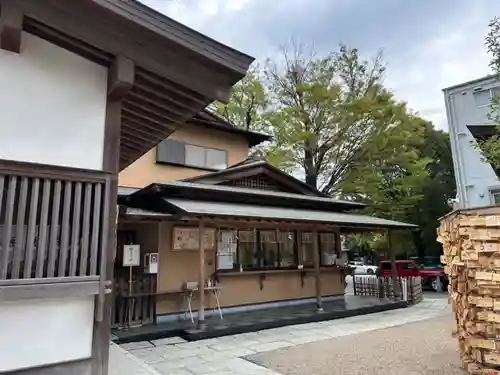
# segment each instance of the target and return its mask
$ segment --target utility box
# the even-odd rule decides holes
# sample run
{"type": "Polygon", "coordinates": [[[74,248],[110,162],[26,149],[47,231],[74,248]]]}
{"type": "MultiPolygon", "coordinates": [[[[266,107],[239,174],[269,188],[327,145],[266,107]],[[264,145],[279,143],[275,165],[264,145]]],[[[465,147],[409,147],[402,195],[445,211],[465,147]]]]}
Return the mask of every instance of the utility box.
{"type": "Polygon", "coordinates": [[[144,256],[144,272],[148,274],[157,274],[158,272],[159,257],[158,253],[146,253],[144,256]]]}

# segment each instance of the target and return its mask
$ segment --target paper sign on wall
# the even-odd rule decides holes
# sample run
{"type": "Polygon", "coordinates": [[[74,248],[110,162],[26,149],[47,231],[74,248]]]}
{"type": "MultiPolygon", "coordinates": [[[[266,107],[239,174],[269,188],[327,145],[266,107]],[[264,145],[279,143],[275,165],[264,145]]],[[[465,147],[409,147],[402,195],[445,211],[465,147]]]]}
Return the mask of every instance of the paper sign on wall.
{"type": "Polygon", "coordinates": [[[123,252],[123,266],[127,267],[134,266],[139,266],[140,264],[140,245],[124,245],[123,252]]]}
{"type": "Polygon", "coordinates": [[[218,269],[232,269],[235,261],[236,255],[236,250],[237,244],[236,233],[233,231],[221,231],[218,243],[217,251],[218,265],[218,269]]]}

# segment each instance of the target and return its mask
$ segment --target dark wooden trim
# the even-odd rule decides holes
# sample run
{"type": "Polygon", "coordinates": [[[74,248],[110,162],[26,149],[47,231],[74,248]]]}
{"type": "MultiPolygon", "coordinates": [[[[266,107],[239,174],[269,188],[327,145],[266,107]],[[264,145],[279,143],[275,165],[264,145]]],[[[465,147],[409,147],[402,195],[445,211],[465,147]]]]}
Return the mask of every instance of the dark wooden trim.
{"type": "Polygon", "coordinates": [[[123,56],[116,56],[108,72],[108,100],[117,100],[123,98],[133,87],[135,79],[135,65],[133,61],[123,56]]]}
{"type": "MultiPolygon", "coordinates": [[[[81,278],[71,278],[71,281],[67,281],[66,278],[61,278],[55,282],[48,279],[40,279],[47,282],[25,283],[24,284],[18,283],[4,283],[0,288],[0,301],[12,301],[24,299],[55,298],[71,297],[89,295],[96,295],[99,290],[99,283],[97,278],[79,277],[81,278]]],[[[16,280],[7,280],[11,282],[16,280]]]]}
{"type": "Polygon", "coordinates": [[[179,44],[202,55],[207,58],[212,59],[229,67],[237,73],[244,75],[249,65],[253,62],[254,58],[214,40],[190,28],[183,25],[145,5],[134,1],[124,2],[121,0],[91,0],[96,3],[111,10],[117,14],[146,28],[161,36],[179,44]]]}
{"type": "Polygon", "coordinates": [[[0,48],[15,53],[21,53],[21,37],[23,25],[23,19],[24,17],[22,11],[13,1],[10,2],[2,3],[0,9],[0,48]]]}
{"type": "MultiPolygon", "coordinates": [[[[230,92],[231,86],[243,77],[251,62],[251,58],[246,57],[246,62],[235,71],[233,65],[228,63],[227,58],[202,51],[200,43],[186,45],[178,38],[172,40],[171,35],[164,32],[157,33],[141,21],[146,15],[134,10],[135,15],[127,11],[117,11],[104,5],[105,0],[79,1],[55,0],[48,1],[30,0],[22,0],[21,5],[26,16],[39,22],[48,25],[62,33],[112,55],[124,55],[145,68],[180,85],[193,90],[210,99],[205,104],[213,100],[227,100],[230,92]],[[87,23],[87,19],[98,19],[99,22],[87,23]]],[[[166,22],[175,22],[162,15],[162,21],[154,20],[160,24],[166,22]]],[[[199,34],[204,40],[209,39],[199,34]]],[[[125,3],[120,0],[116,2],[125,3]]],[[[191,34],[194,32],[188,29],[191,34]]]]}
{"type": "Polygon", "coordinates": [[[100,171],[81,169],[59,166],[49,165],[34,163],[22,162],[0,159],[0,174],[10,174],[43,179],[45,178],[54,179],[58,179],[68,181],[81,181],[99,183],[105,183],[108,173],[100,171]]]}
{"type": "MultiPolygon", "coordinates": [[[[118,174],[120,162],[120,137],[122,113],[122,103],[121,99],[108,98],[106,109],[103,160],[103,170],[109,172],[104,189],[104,199],[102,203],[102,238],[100,264],[100,290],[95,299],[95,316],[92,349],[93,360],[92,364],[93,372],[107,374],[109,357],[109,346],[111,323],[111,311],[113,303],[113,293],[105,294],[104,288],[112,287],[116,246],[117,206],[118,174]]],[[[117,62],[117,64],[128,64],[128,68],[122,67],[122,69],[128,69],[128,78],[130,78],[130,64],[117,62]]],[[[91,252],[91,258],[95,251],[94,248],[91,252]]],[[[120,66],[116,66],[119,71],[120,66]]],[[[121,73],[117,73],[119,77],[121,73]]]]}
{"type": "Polygon", "coordinates": [[[106,106],[103,155],[103,170],[110,173],[115,174],[118,172],[120,155],[120,135],[121,123],[122,101],[109,99],[106,106]]]}
{"type": "Polygon", "coordinates": [[[316,303],[318,311],[323,311],[322,305],[321,286],[321,269],[319,253],[319,236],[317,232],[313,230],[313,252],[315,275],[315,281],[316,303]]]}
{"type": "Polygon", "coordinates": [[[88,359],[81,360],[61,363],[39,367],[32,368],[16,371],[14,375],[66,375],[87,374],[91,374],[91,361],[92,360],[88,359]]]}
{"type": "MultiPolygon", "coordinates": [[[[205,295],[205,250],[203,244],[204,232],[204,222],[200,220],[198,228],[198,242],[199,240],[198,249],[199,260],[198,269],[198,319],[197,321],[198,329],[202,330],[205,329],[205,308],[204,303],[205,295]]],[[[213,242],[217,242],[216,237],[213,242]]]]}
{"type": "MultiPolygon", "coordinates": [[[[155,160],[155,163],[158,164],[163,165],[167,165],[189,169],[205,171],[218,171],[217,169],[213,169],[201,167],[193,166],[181,163],[169,162],[165,161],[161,161],[155,160]]],[[[204,146],[199,146],[202,147],[204,146]]]]}

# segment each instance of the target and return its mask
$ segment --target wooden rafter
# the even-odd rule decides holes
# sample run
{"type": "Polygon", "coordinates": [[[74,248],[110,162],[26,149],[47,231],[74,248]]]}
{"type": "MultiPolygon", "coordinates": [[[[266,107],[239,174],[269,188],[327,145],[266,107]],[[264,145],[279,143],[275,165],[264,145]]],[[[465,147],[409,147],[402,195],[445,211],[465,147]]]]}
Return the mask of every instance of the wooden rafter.
{"type": "Polygon", "coordinates": [[[23,14],[21,9],[12,2],[2,3],[0,10],[0,48],[15,53],[20,53],[21,45],[21,38],[23,23],[23,14]]]}

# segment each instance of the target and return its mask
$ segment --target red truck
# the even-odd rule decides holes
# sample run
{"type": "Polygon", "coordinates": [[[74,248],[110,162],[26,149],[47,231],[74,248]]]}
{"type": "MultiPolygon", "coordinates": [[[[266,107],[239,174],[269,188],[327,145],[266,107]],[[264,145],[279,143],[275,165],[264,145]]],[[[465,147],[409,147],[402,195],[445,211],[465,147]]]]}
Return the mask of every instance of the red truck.
{"type": "MultiPolygon", "coordinates": [[[[420,268],[414,260],[396,260],[397,277],[401,277],[422,276],[422,284],[423,288],[432,290],[436,292],[444,291],[447,289],[448,279],[442,267],[420,266],[420,268]]],[[[390,277],[392,274],[391,261],[380,261],[380,276],[385,277],[390,277]]]]}

